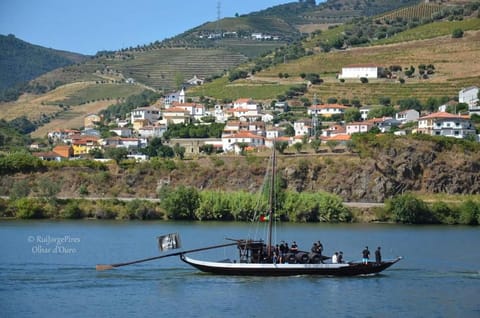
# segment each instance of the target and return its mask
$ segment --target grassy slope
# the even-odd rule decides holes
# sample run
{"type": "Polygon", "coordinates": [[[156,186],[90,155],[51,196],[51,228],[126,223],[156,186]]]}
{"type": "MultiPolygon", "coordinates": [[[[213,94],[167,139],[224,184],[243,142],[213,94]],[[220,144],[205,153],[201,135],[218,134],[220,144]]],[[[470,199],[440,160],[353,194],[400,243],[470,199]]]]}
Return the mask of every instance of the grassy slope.
{"type": "MultiPolygon", "coordinates": [[[[480,82],[480,65],[474,62],[480,59],[480,19],[471,19],[462,21],[433,23],[404,32],[390,38],[388,45],[381,42],[377,45],[327,53],[320,53],[287,63],[276,66],[256,74],[255,79],[256,83],[251,83],[249,87],[255,90],[257,96],[267,96],[272,99],[276,98],[279,91],[290,85],[301,83],[299,73],[319,73],[326,82],[321,85],[315,85],[309,90],[307,97],[312,98],[314,94],[324,101],[330,97],[353,99],[358,97],[364,104],[377,103],[379,97],[391,97],[393,102],[409,97],[413,97],[423,101],[430,97],[457,96],[460,89],[467,86],[476,85],[480,82]],[[428,80],[413,79],[406,79],[406,83],[402,85],[392,80],[372,80],[366,85],[362,84],[357,80],[347,80],[344,84],[335,79],[335,75],[341,72],[341,67],[350,64],[374,64],[386,67],[396,64],[405,67],[412,65],[417,69],[419,64],[434,64],[437,73],[428,80]],[[457,28],[468,30],[463,38],[457,39],[451,39],[451,32],[457,28]],[[287,80],[278,78],[278,73],[288,73],[291,77],[287,80]],[[266,81],[269,85],[259,84],[266,81]],[[417,38],[425,40],[413,40],[417,38]]],[[[202,94],[220,98],[224,98],[224,91],[228,88],[223,88],[221,82],[216,82],[202,88],[202,94]]],[[[321,33],[324,38],[334,38],[338,33],[343,31],[343,26],[321,33]]],[[[306,46],[312,47],[314,40],[310,39],[306,46]]],[[[235,83],[231,83],[227,86],[234,87],[235,83]]]]}
{"type": "Polygon", "coordinates": [[[123,99],[133,94],[137,94],[146,89],[139,85],[115,84],[97,84],[94,82],[79,82],[61,86],[54,90],[40,96],[34,95],[23,95],[19,100],[10,103],[0,104],[0,118],[9,120],[26,115],[30,120],[35,121],[44,116],[51,118],[51,121],[32,134],[33,137],[44,137],[48,131],[57,128],[78,128],[83,126],[83,119],[86,114],[92,113],[96,113],[110,105],[115,103],[117,99],[123,99]],[[59,104],[72,106],[64,110],[59,104]]]}

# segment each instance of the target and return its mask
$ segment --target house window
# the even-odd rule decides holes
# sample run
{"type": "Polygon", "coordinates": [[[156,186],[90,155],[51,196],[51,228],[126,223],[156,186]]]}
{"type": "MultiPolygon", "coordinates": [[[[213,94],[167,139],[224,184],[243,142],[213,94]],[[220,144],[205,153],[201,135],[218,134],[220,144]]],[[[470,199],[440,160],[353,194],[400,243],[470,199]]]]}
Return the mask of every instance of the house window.
{"type": "Polygon", "coordinates": [[[441,123],[439,122],[436,123],[437,127],[441,127],[441,123]]]}
{"type": "Polygon", "coordinates": [[[461,123],[457,122],[455,124],[457,127],[461,125],[459,124],[461,123]]]}
{"type": "Polygon", "coordinates": [[[435,135],[439,136],[441,133],[440,131],[437,131],[436,130],[435,135]]]}
{"type": "Polygon", "coordinates": [[[459,135],[459,131],[454,131],[454,135],[457,136],[459,135]]]}

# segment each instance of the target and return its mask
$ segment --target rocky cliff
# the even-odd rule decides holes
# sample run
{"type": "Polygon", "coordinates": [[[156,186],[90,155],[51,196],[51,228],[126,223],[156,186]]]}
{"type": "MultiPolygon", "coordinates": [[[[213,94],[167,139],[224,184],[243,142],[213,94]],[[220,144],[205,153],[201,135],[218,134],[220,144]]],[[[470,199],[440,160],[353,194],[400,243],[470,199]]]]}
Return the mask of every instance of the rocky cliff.
{"type": "MultiPolygon", "coordinates": [[[[369,202],[383,202],[386,198],[408,191],[428,193],[465,194],[480,194],[480,151],[466,147],[412,139],[394,139],[389,142],[370,146],[356,153],[334,154],[322,154],[280,155],[278,161],[278,170],[284,187],[297,191],[324,191],[338,195],[346,201],[369,202]]],[[[49,180],[62,186],[58,196],[76,196],[83,195],[94,196],[143,197],[154,198],[160,187],[167,185],[173,186],[182,185],[193,186],[199,189],[256,191],[262,183],[268,159],[267,154],[261,155],[204,157],[189,160],[161,161],[121,167],[115,164],[110,164],[105,172],[85,167],[51,168],[44,172],[25,175],[16,175],[6,176],[0,180],[0,193],[8,196],[14,183],[22,179],[27,180],[33,192],[40,192],[39,186],[49,180]]]]}

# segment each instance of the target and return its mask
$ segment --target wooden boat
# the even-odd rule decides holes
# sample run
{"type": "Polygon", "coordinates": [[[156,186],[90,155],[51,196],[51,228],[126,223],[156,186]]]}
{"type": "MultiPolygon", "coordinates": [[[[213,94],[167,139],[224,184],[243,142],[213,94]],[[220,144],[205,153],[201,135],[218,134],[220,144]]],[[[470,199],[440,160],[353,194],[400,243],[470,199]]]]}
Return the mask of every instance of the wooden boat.
{"type": "Polygon", "coordinates": [[[237,246],[239,253],[239,260],[227,260],[215,262],[198,260],[187,256],[188,251],[175,253],[175,255],[179,255],[182,261],[204,272],[223,275],[274,276],[311,275],[340,276],[373,275],[381,272],[401,260],[401,256],[395,259],[378,262],[372,262],[322,263],[326,258],[317,253],[299,251],[283,255],[284,260],[280,263],[278,255],[276,255],[272,238],[273,221],[275,213],[274,193],[276,157],[274,149],[271,161],[270,176],[269,181],[270,183],[268,221],[268,236],[266,244],[263,240],[247,240],[241,239],[232,244],[237,246]]]}

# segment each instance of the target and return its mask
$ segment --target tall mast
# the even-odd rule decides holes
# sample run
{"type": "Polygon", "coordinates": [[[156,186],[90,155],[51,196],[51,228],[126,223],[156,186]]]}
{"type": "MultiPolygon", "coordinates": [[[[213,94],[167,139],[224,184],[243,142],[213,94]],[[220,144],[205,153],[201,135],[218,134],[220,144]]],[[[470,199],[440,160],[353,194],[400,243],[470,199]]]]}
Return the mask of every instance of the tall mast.
{"type": "Polygon", "coordinates": [[[273,145],[272,164],[270,180],[269,206],[268,233],[267,249],[267,253],[268,257],[272,257],[272,237],[273,221],[275,210],[275,184],[276,164],[276,160],[275,141],[273,145]]]}

